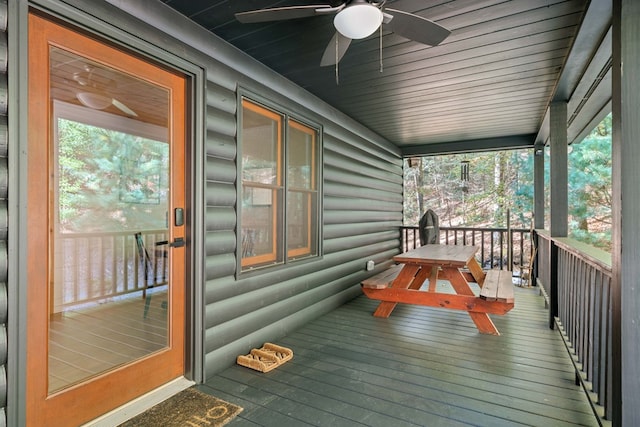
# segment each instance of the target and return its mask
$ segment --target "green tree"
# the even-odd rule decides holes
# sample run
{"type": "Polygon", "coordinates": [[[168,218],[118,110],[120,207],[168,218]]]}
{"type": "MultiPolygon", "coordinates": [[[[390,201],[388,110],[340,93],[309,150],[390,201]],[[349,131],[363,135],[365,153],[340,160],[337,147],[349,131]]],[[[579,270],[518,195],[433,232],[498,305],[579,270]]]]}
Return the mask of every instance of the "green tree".
{"type": "Polygon", "coordinates": [[[506,225],[506,214],[509,209],[513,215],[516,207],[524,210],[516,218],[518,224],[513,226],[528,226],[532,203],[525,195],[533,193],[532,160],[528,150],[491,152],[424,157],[420,163],[421,168],[409,168],[405,164],[405,225],[416,225],[423,211],[430,208],[437,212],[443,226],[502,227],[506,225]],[[468,181],[462,180],[461,169],[463,162],[468,162],[469,177],[468,181]],[[423,181],[423,209],[417,202],[420,198],[418,186],[423,181]]]}
{"type": "Polygon", "coordinates": [[[124,229],[159,229],[165,227],[168,167],[168,144],[124,133],[87,125],[73,121],[60,119],[58,125],[58,220],[62,231],[80,231],[84,232],[117,231],[124,229]]]}
{"type": "Polygon", "coordinates": [[[612,166],[611,143],[611,115],[608,115],[582,142],[573,145],[569,158],[569,224],[570,236],[576,239],[606,250],[611,250],[611,209],[612,195],[611,174],[612,166]]]}
{"type": "MultiPolygon", "coordinates": [[[[532,220],[534,191],[532,150],[514,150],[508,151],[432,156],[423,158],[418,169],[405,167],[405,209],[404,224],[416,226],[423,211],[430,208],[437,213],[443,226],[504,227],[506,223],[506,211],[510,211],[511,226],[518,228],[529,228],[532,220]],[[462,182],[460,174],[461,161],[469,161],[469,182],[462,182]]],[[[610,251],[611,239],[611,117],[610,114],[581,142],[572,145],[569,157],[569,228],[571,237],[610,251]]],[[[545,158],[545,205],[548,206],[549,184],[549,159],[547,154],[545,158]]]]}

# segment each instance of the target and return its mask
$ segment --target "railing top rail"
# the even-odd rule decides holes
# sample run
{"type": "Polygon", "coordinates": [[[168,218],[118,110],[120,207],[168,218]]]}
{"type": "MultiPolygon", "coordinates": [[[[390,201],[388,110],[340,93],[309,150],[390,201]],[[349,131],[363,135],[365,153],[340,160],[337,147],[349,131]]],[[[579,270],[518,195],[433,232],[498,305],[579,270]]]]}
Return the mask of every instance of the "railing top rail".
{"type": "Polygon", "coordinates": [[[536,234],[541,238],[552,241],[559,247],[568,252],[576,256],[581,258],[586,262],[610,275],[612,274],[612,265],[611,254],[582,242],[580,242],[574,239],[563,237],[551,237],[547,230],[536,230],[536,234]]]}
{"type": "MultiPolygon", "coordinates": [[[[439,229],[442,230],[448,230],[471,231],[485,231],[498,232],[502,231],[505,232],[509,230],[506,228],[502,228],[498,227],[494,228],[482,227],[446,227],[440,226],[439,229]]],[[[511,231],[519,233],[522,232],[528,232],[532,231],[528,228],[511,228],[511,231]]],[[[401,226],[400,229],[417,229],[420,227],[416,225],[417,226],[401,226]]]]}
{"type": "Polygon", "coordinates": [[[169,231],[166,229],[152,229],[148,230],[133,230],[113,232],[102,232],[80,233],[72,232],[60,233],[65,238],[83,238],[94,237],[117,236],[133,236],[136,232],[140,232],[144,235],[149,234],[155,234],[166,233],[169,231]]]}

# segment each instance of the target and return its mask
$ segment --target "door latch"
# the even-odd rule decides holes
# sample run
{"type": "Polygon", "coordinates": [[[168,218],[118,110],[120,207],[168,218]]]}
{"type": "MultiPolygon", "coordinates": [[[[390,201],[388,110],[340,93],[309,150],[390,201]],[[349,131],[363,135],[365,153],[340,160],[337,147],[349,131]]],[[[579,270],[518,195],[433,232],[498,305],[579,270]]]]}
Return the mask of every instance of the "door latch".
{"type": "Polygon", "coordinates": [[[175,208],[175,212],[174,221],[175,226],[183,226],[184,224],[184,209],[182,208],[175,208]]]}
{"type": "Polygon", "coordinates": [[[169,244],[170,247],[178,248],[176,247],[181,247],[185,246],[185,243],[184,238],[180,237],[176,238],[175,239],[172,243],[169,244]]]}

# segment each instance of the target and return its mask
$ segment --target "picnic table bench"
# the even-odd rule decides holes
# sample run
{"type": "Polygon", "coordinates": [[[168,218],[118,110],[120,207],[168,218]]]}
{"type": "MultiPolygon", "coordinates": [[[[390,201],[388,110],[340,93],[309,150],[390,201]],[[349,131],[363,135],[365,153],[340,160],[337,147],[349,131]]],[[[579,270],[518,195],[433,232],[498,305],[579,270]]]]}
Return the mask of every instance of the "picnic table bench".
{"type": "Polygon", "coordinates": [[[373,315],[379,317],[388,317],[398,303],[407,303],[467,311],[481,333],[500,335],[488,314],[504,315],[514,307],[514,293],[510,271],[490,270],[485,273],[474,258],[477,248],[473,246],[439,245],[427,245],[396,256],[394,260],[401,263],[383,271],[361,282],[363,291],[369,298],[382,301],[373,315]],[[456,294],[437,292],[436,284],[439,276],[449,281],[456,294]],[[476,281],[481,288],[479,295],[475,294],[468,284],[476,281]],[[428,278],[429,284],[428,289],[421,289],[422,285],[428,278]]]}

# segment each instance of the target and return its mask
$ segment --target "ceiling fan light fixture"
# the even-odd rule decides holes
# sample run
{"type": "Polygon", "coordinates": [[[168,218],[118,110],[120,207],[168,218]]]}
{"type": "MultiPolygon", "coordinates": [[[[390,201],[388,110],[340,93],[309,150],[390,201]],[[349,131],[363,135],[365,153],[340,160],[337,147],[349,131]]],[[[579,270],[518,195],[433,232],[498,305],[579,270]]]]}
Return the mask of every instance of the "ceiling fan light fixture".
{"type": "Polygon", "coordinates": [[[98,93],[92,92],[80,92],[76,94],[77,99],[85,106],[93,109],[102,110],[108,108],[112,103],[112,98],[106,96],[98,93]]]}
{"type": "Polygon", "coordinates": [[[382,11],[372,4],[364,3],[362,4],[356,4],[346,7],[335,16],[334,21],[334,25],[337,31],[341,33],[342,35],[351,39],[360,39],[365,38],[374,33],[382,23],[383,17],[382,11]]]}

